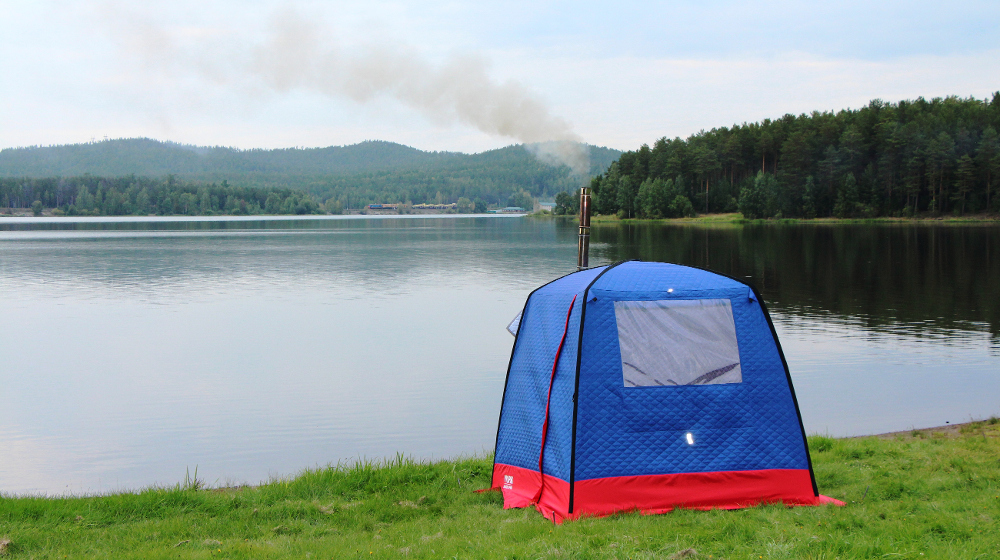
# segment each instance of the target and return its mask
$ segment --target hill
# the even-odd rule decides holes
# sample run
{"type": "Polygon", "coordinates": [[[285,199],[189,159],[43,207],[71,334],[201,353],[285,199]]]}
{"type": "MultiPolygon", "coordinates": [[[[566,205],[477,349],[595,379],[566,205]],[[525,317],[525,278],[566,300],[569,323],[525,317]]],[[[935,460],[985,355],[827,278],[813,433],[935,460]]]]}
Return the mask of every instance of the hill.
{"type": "Polygon", "coordinates": [[[33,177],[72,176],[88,174],[100,176],[121,176],[132,175],[153,177],[171,175],[192,179],[235,179],[243,176],[318,175],[341,175],[406,168],[431,167],[456,161],[469,155],[445,152],[427,152],[392,142],[370,141],[352,145],[321,148],[254,149],[246,150],[224,147],[205,147],[158,141],[145,138],[108,140],[91,143],[37,147],[10,148],[0,151],[0,176],[15,177],[33,177]]]}
{"type": "MultiPolygon", "coordinates": [[[[372,202],[453,202],[462,197],[505,203],[510,197],[523,191],[533,196],[548,196],[578,187],[582,178],[572,176],[568,167],[550,165],[539,161],[521,144],[474,154],[424,151],[392,142],[368,141],[352,145],[321,148],[255,149],[245,150],[223,147],[202,147],[138,138],[58,146],[0,149],[0,178],[24,179],[62,178],[71,181],[76,177],[120,178],[124,177],[171,178],[192,183],[227,183],[234,186],[261,189],[286,189],[305,190],[322,201],[334,200],[348,206],[372,202]]],[[[604,171],[620,154],[618,150],[589,146],[592,176],[604,171]]]]}
{"type": "MultiPolygon", "coordinates": [[[[522,194],[547,197],[578,187],[582,179],[571,175],[569,168],[541,163],[521,144],[479,153],[429,152],[391,142],[368,141],[353,145],[321,148],[255,149],[245,150],[223,147],[202,147],[138,138],[58,146],[0,149],[0,190],[4,191],[0,206],[27,207],[35,198],[58,206],[73,196],[62,197],[48,183],[61,184],[68,193],[75,193],[83,182],[96,194],[95,178],[131,185],[138,178],[175,180],[188,184],[190,190],[219,183],[250,189],[305,191],[334,207],[355,207],[372,202],[453,202],[462,197],[504,204],[522,194]]],[[[603,172],[622,152],[589,145],[592,176],[603,172]]]]}

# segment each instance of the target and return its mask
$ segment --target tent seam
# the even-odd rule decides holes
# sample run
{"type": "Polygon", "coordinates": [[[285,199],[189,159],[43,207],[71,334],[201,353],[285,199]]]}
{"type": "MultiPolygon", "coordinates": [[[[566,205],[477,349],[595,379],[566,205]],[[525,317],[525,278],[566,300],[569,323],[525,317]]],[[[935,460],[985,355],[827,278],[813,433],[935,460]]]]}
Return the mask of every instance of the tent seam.
{"type": "Polygon", "coordinates": [[[582,350],[582,340],[584,328],[587,300],[590,288],[606,273],[616,267],[628,261],[619,261],[610,265],[588,284],[583,293],[584,297],[581,303],[581,309],[580,326],[577,343],[577,356],[573,397],[573,412],[571,432],[571,448],[569,482],[569,500],[567,513],[572,515],[574,508],[575,470],[576,444],[578,411],[580,373],[582,350]]]}
{"type": "MultiPolygon", "coordinates": [[[[580,271],[575,271],[566,274],[538,287],[530,292],[523,305],[518,329],[514,336],[515,338],[508,363],[507,372],[505,378],[504,389],[498,414],[497,429],[497,435],[495,439],[494,452],[493,469],[491,472],[491,477],[496,468],[496,456],[500,432],[500,426],[503,416],[503,409],[506,398],[513,358],[516,352],[519,339],[520,328],[520,324],[523,324],[528,308],[528,304],[535,293],[545,287],[580,271]]],[[[493,487],[493,481],[491,480],[490,486],[493,487]]]]}
{"type": "Polygon", "coordinates": [[[558,366],[567,335],[570,321],[574,305],[578,295],[574,294],[568,310],[563,334],[561,338],[555,354],[552,371],[550,379],[542,430],[539,455],[539,473],[541,476],[541,480],[539,488],[533,499],[538,504],[544,488],[544,471],[543,462],[549,422],[552,391],[558,366]]]}

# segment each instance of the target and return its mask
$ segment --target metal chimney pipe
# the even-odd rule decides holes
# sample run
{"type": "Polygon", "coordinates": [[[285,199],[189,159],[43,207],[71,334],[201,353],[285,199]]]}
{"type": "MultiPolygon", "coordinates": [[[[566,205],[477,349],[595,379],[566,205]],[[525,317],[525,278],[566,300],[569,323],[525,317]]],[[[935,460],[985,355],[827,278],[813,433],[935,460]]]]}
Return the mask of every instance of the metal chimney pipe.
{"type": "Polygon", "coordinates": [[[580,191],[580,212],[579,233],[578,256],[578,271],[583,270],[588,268],[589,252],[590,225],[590,205],[591,197],[589,187],[582,187],[580,191]]]}

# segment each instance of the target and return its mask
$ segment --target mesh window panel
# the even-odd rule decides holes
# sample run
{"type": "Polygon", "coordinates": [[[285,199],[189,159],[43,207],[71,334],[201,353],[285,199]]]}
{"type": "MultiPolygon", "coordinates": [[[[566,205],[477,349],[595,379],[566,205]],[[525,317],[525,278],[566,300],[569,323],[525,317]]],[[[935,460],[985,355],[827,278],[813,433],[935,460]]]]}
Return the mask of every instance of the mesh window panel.
{"type": "Polygon", "coordinates": [[[727,298],[696,300],[618,301],[614,304],[622,362],[623,382],[625,387],[648,387],[740,383],[742,379],[737,341],[731,304],[727,298]]]}

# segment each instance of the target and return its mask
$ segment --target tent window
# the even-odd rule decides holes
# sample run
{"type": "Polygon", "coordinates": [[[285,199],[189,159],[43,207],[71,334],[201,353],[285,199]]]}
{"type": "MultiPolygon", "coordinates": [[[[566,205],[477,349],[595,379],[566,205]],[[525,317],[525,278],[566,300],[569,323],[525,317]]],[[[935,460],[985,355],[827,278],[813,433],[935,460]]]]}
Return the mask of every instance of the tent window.
{"type": "Polygon", "coordinates": [[[741,383],[742,379],[738,347],[731,305],[729,299],[706,299],[700,300],[618,301],[614,303],[621,354],[624,387],[674,386],[741,383]]]}

